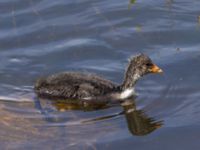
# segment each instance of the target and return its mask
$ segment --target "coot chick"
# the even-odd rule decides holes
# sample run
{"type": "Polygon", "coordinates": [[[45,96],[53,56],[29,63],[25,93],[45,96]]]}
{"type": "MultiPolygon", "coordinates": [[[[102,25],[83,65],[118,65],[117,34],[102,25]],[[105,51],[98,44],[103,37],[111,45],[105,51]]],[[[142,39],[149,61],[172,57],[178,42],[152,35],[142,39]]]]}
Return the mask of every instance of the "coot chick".
{"type": "Polygon", "coordinates": [[[160,73],[163,71],[157,66],[156,66],[148,56],[144,54],[140,54],[130,58],[128,66],[126,70],[124,80],[120,86],[108,80],[102,78],[93,74],[87,74],[75,72],[65,72],[52,75],[45,78],[40,78],[36,83],[34,88],[36,93],[39,97],[55,99],[59,98],[60,99],[78,99],[76,100],[83,99],[87,100],[94,99],[100,97],[106,97],[123,100],[130,97],[134,95],[134,87],[137,81],[144,75],[151,73],[160,73]]]}

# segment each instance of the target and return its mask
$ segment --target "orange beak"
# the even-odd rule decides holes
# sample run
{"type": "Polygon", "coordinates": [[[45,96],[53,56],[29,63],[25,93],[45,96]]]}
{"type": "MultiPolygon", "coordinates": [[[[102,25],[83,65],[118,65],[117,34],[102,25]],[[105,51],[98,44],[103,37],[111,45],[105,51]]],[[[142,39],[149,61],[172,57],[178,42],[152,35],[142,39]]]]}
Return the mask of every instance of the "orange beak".
{"type": "Polygon", "coordinates": [[[162,69],[160,69],[157,65],[153,64],[153,66],[148,70],[152,73],[163,73],[162,69]]]}

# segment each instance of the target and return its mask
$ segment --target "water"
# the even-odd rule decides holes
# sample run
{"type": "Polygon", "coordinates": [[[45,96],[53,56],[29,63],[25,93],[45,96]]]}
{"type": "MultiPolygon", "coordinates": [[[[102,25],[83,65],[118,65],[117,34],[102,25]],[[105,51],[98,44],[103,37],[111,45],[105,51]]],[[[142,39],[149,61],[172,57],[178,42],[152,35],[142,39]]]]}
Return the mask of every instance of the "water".
{"type": "Polygon", "coordinates": [[[73,149],[114,149],[118,150],[125,149],[150,150],[161,149],[165,150],[180,149],[184,150],[193,149],[199,149],[200,121],[200,96],[199,92],[200,88],[199,79],[200,72],[199,68],[200,62],[200,1],[196,0],[187,1],[183,0],[136,1],[104,0],[56,0],[0,0],[0,106],[0,149],[73,149]],[[93,72],[118,83],[122,81],[127,60],[130,56],[139,53],[147,53],[164,71],[164,75],[148,75],[138,82],[136,89],[138,96],[132,103],[122,106],[118,105],[98,110],[91,110],[80,108],[76,106],[42,100],[38,100],[33,91],[34,82],[38,77],[68,70],[72,71],[93,72]],[[122,113],[127,109],[129,113],[122,113]]]}

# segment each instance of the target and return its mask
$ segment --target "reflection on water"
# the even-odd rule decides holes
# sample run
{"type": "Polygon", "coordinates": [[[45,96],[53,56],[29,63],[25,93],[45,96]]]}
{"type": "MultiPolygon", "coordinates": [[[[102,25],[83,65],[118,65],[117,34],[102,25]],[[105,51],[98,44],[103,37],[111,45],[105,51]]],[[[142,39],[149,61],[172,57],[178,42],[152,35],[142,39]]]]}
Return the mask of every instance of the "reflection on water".
{"type": "Polygon", "coordinates": [[[40,99],[38,104],[39,108],[46,109],[55,109],[59,111],[79,110],[84,111],[92,111],[102,109],[108,108],[115,104],[112,104],[108,102],[110,101],[101,99],[100,101],[96,100],[78,100],[74,99],[60,100],[51,100],[39,98],[40,99]],[[53,108],[51,107],[54,106],[53,108]]]}
{"type": "MultiPolygon", "coordinates": [[[[146,135],[161,127],[163,122],[161,121],[157,121],[151,117],[149,117],[145,114],[143,110],[137,110],[135,103],[135,99],[131,98],[133,99],[128,99],[121,103],[122,108],[123,106],[123,111],[112,115],[101,116],[101,117],[91,119],[87,120],[88,119],[77,122],[79,124],[92,123],[97,121],[101,121],[120,116],[120,115],[124,115],[126,119],[128,128],[130,132],[134,135],[139,135],[137,136],[146,135]]],[[[39,102],[40,107],[39,107],[43,113],[45,120],[49,122],[54,123],[53,125],[56,126],[56,122],[58,126],[62,125],[63,126],[68,125],[68,123],[63,123],[63,120],[60,118],[53,118],[49,117],[49,113],[51,113],[50,109],[51,107],[51,111],[54,107],[57,110],[62,112],[67,111],[79,110],[84,111],[93,111],[108,108],[112,106],[114,106],[114,103],[110,103],[108,100],[104,101],[92,100],[88,101],[82,100],[55,100],[57,101],[52,100],[50,101],[46,99],[41,99],[37,102],[39,102]],[[62,122],[62,124],[59,123],[62,122]]],[[[120,102],[116,102],[115,105],[121,105],[120,104],[120,102]]]]}
{"type": "Polygon", "coordinates": [[[145,114],[143,110],[137,110],[136,106],[134,102],[129,100],[122,103],[122,104],[127,122],[127,123],[129,130],[132,134],[140,136],[141,135],[146,135],[161,127],[163,123],[162,121],[157,121],[151,117],[149,117],[145,114]]]}
{"type": "Polygon", "coordinates": [[[136,0],[129,0],[129,4],[128,8],[131,9],[131,8],[136,2],[136,0]]]}

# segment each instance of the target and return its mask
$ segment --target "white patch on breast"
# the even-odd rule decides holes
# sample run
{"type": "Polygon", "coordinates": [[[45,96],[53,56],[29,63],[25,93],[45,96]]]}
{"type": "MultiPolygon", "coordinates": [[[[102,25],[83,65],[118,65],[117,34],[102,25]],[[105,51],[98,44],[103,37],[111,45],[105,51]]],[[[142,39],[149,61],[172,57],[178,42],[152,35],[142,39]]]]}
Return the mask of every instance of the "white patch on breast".
{"type": "Polygon", "coordinates": [[[125,89],[120,95],[120,99],[124,99],[128,98],[133,95],[135,94],[135,92],[134,88],[127,88],[129,89],[125,89]]]}

